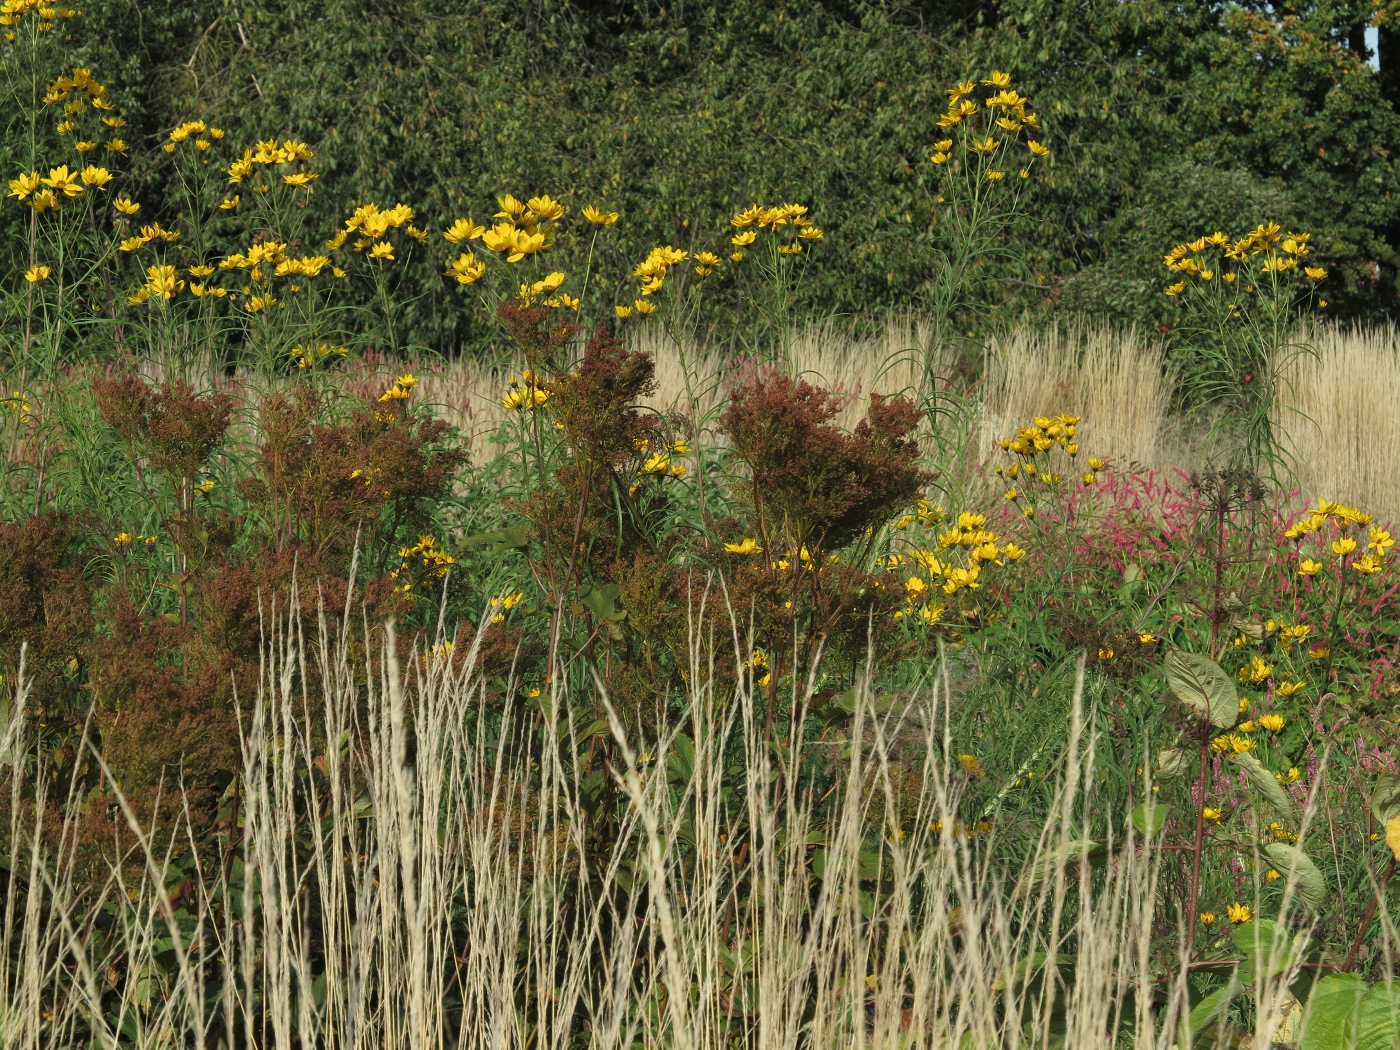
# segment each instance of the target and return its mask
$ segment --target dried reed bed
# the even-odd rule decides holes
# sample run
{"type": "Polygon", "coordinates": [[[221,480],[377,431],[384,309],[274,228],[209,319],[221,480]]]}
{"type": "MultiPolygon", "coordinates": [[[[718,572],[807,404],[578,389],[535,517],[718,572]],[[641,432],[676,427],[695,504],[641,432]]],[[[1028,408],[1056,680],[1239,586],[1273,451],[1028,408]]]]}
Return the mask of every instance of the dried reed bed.
{"type": "Polygon", "coordinates": [[[1135,330],[1118,331],[1104,327],[1055,327],[1047,331],[1017,330],[991,344],[986,356],[978,437],[982,457],[988,456],[998,438],[1010,435],[1035,416],[1068,413],[1081,416],[1082,443],[1087,452],[1105,458],[1121,469],[1136,463],[1153,470],[1181,465],[1182,447],[1168,440],[1171,382],[1166,375],[1162,347],[1143,340],[1135,330]]]}
{"type": "MultiPolygon", "coordinates": [[[[955,432],[943,434],[964,482],[971,482],[993,453],[995,441],[1037,414],[1069,412],[1082,416],[1085,451],[1111,460],[1117,468],[1192,469],[1204,463],[1209,453],[1209,426],[1184,427],[1170,414],[1172,384],[1161,346],[1133,331],[1068,325],[1045,330],[1019,329],[993,342],[985,355],[983,379],[963,405],[955,432]]],[[[1400,436],[1400,336],[1394,328],[1322,330],[1299,337],[1318,352],[1294,356],[1284,378],[1276,423],[1292,456],[1293,483],[1307,499],[1324,496],[1356,503],[1385,520],[1400,521],[1400,490],[1391,484],[1392,462],[1400,436]]],[[[892,319],[879,334],[861,337],[834,321],[795,334],[791,347],[796,367],[809,379],[850,397],[838,421],[850,427],[860,418],[869,392],[895,393],[913,388],[919,375],[910,350],[924,345],[928,329],[914,316],[892,319]]],[[[507,413],[499,399],[517,364],[468,361],[393,361],[372,355],[350,363],[339,384],[358,393],[377,394],[398,372],[413,371],[420,379],[419,395],[462,432],[473,461],[481,463],[499,451],[490,439],[507,413]]],[[[631,330],[630,345],[656,355],[658,388],[649,403],[658,410],[679,410],[703,428],[709,424],[743,365],[743,354],[727,349],[700,350],[679,345],[656,323],[631,330]]],[[[152,379],[166,373],[154,363],[146,369],[152,379]]],[[[951,362],[942,363],[940,374],[951,372],[951,362]]]]}
{"type": "MultiPolygon", "coordinates": [[[[579,752],[579,741],[556,736],[566,720],[497,713],[472,667],[423,656],[400,668],[381,638],[379,671],[363,684],[351,670],[344,627],[285,618],[267,624],[263,680],[241,715],[243,833],[224,862],[199,869],[179,916],[167,900],[168,859],[141,848],[95,896],[78,897],[65,878],[73,836],[48,835],[20,879],[8,880],[0,932],[14,951],[0,954],[4,1046],[31,1049],[76,1045],[141,1047],[558,1048],[586,1044],[598,1050],[775,1050],[786,1047],[1043,1047],[1054,1017],[1070,1047],[1170,1047],[1187,968],[1154,972],[1152,939],[1178,923],[1160,890],[1168,854],[1135,844],[1131,825],[1109,832],[1113,864],[1089,865],[1077,829],[1095,824],[1094,716],[1083,707],[1083,671],[1072,688],[1070,724],[1043,827],[1030,829],[1031,861],[1005,868],[984,844],[933,830],[956,827],[962,770],[943,735],[945,708],[959,692],[943,679],[890,714],[863,688],[845,738],[824,741],[842,800],[819,824],[810,790],[779,790],[751,688],[723,697],[704,687],[709,656],[693,651],[690,702],[683,717],[660,722],[663,751],[680,731],[695,742],[693,768],[680,790],[664,768],[639,761],[610,707],[618,789],[628,798],[615,833],[593,854],[581,831],[590,819],[579,783],[558,757],[579,752]],[[875,900],[863,864],[872,835],[888,842],[888,863],[875,900]],[[881,813],[909,812],[911,773],[919,786],[905,834],[883,827],[881,813]],[[302,697],[292,685],[306,663],[319,667],[320,692],[302,697]],[[105,906],[118,922],[107,939],[90,932],[105,906]],[[746,815],[748,846],[735,850],[735,813],[746,815]],[[822,879],[814,892],[812,842],[822,843],[822,879]]],[[[1268,1046],[1282,993],[1300,970],[1281,914],[1278,976],[1256,977],[1254,1046],[1268,1046]]],[[[3,764],[44,774],[22,688],[0,743],[3,764]]],[[[36,842],[39,828],[11,809],[10,842],[36,842]]]]}
{"type": "Polygon", "coordinates": [[[1283,380],[1278,418],[1297,483],[1305,498],[1325,497],[1358,505],[1383,521],[1400,522],[1400,488],[1396,484],[1396,464],[1400,449],[1400,333],[1392,326],[1363,329],[1328,329],[1312,333],[1306,340],[1317,352],[1293,356],[1283,380]]]}

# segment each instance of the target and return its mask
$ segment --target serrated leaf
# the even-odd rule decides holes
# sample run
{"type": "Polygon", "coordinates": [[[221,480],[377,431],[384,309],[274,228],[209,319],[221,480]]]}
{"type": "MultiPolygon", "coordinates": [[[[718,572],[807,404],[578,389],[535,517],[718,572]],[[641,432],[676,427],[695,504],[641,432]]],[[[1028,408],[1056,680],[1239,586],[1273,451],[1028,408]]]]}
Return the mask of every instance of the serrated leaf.
{"type": "Polygon", "coordinates": [[[1274,842],[1266,846],[1265,851],[1275,867],[1286,878],[1294,880],[1301,898],[1313,909],[1319,909],[1325,902],[1329,893],[1325,878],[1312,860],[1299,848],[1291,844],[1274,842]]]}
{"type": "Polygon", "coordinates": [[[1367,984],[1353,974],[1341,973],[1327,976],[1315,984],[1308,998],[1303,1026],[1302,1050],[1340,1050],[1354,1045],[1352,1038],[1361,1002],[1367,991],[1367,984]]]}
{"type": "Polygon", "coordinates": [[[1219,728],[1227,728],[1235,724],[1238,717],[1239,700],[1235,684],[1217,662],[1206,656],[1173,650],[1164,658],[1164,670],[1170,687],[1178,699],[1200,718],[1219,728]]]}
{"type": "Polygon", "coordinates": [[[1373,985],[1361,1003],[1355,1019],[1355,1050],[1393,1050],[1400,1038],[1400,990],[1393,984],[1378,984],[1373,985]]]}
{"type": "Polygon", "coordinates": [[[1233,928],[1230,935],[1236,950],[1245,956],[1238,972],[1239,979],[1246,985],[1255,984],[1259,975],[1270,978],[1282,973],[1305,952],[1310,936],[1305,932],[1280,932],[1277,922],[1269,919],[1257,919],[1233,928]]]}
{"type": "Polygon", "coordinates": [[[1231,620],[1231,627],[1252,641],[1261,641],[1264,635],[1263,627],[1256,621],[1240,617],[1231,620]]]}
{"type": "Polygon", "coordinates": [[[1264,767],[1252,753],[1244,752],[1233,755],[1233,762],[1243,771],[1253,787],[1263,796],[1266,801],[1280,811],[1288,811],[1291,807],[1290,800],[1275,776],[1264,767]]]}
{"type": "Polygon", "coordinates": [[[1158,753],[1156,761],[1156,778],[1160,781],[1171,780],[1186,774],[1189,768],[1189,757],[1181,748],[1169,748],[1158,753]]]}

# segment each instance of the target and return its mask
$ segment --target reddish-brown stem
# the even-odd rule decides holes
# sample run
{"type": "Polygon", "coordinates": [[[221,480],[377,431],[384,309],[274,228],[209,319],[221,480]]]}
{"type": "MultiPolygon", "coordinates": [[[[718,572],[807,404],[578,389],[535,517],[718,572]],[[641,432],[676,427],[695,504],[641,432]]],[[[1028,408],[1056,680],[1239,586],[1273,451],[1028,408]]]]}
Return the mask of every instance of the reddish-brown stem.
{"type": "Polygon", "coordinates": [[[1397,863],[1396,858],[1392,857],[1382,878],[1378,884],[1359,926],[1356,936],[1341,968],[1342,972],[1351,972],[1357,961],[1367,932],[1378,906],[1380,899],[1396,869],[1397,863]]]}

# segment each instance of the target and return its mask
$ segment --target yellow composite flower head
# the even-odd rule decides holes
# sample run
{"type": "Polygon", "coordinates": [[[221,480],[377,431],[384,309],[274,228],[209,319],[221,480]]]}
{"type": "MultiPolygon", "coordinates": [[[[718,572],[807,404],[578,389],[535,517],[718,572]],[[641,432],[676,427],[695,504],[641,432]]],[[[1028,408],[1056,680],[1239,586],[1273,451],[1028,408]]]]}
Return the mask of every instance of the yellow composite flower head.
{"type": "Polygon", "coordinates": [[[621,215],[617,212],[606,212],[595,206],[589,205],[583,208],[582,215],[589,222],[598,226],[613,226],[619,219],[621,215]]]}
{"type": "Polygon", "coordinates": [[[472,253],[463,253],[450,263],[445,271],[445,275],[454,278],[462,285],[468,285],[478,282],[486,273],[486,266],[472,253]]]}
{"type": "Polygon", "coordinates": [[[1252,917],[1252,913],[1249,905],[1237,902],[1228,906],[1228,917],[1232,924],[1239,925],[1250,921],[1252,917]]]}
{"type": "Polygon", "coordinates": [[[99,190],[105,190],[113,178],[111,172],[104,167],[93,165],[87,165],[79,174],[84,185],[99,190]]]}
{"type": "Polygon", "coordinates": [[[41,180],[43,185],[51,189],[56,198],[69,199],[83,194],[83,187],[80,183],[80,177],[78,172],[70,170],[66,164],[55,168],[51,168],[49,176],[41,180]]]}
{"type": "Polygon", "coordinates": [[[501,218],[513,223],[522,220],[528,211],[528,205],[516,198],[510,193],[497,197],[497,202],[500,209],[493,217],[501,218]]]}
{"type": "Polygon", "coordinates": [[[551,395],[550,391],[538,385],[536,378],[531,371],[526,370],[520,378],[511,377],[510,387],[502,400],[502,405],[510,411],[532,410],[544,405],[549,399],[551,395]]]}
{"type": "Polygon", "coordinates": [[[185,281],[177,279],[175,266],[169,265],[153,265],[147,268],[147,281],[143,288],[147,298],[159,298],[168,301],[185,288],[185,281]]]}
{"type": "Polygon", "coordinates": [[[1368,553],[1354,560],[1351,565],[1352,569],[1362,574],[1371,575],[1379,573],[1384,567],[1384,561],[1373,553],[1368,553]]]}
{"type": "Polygon", "coordinates": [[[531,198],[525,203],[531,215],[540,220],[547,221],[556,221],[564,216],[566,210],[564,206],[548,195],[544,195],[531,198]]]}
{"type": "Polygon", "coordinates": [[[452,243],[459,243],[464,240],[477,240],[486,232],[486,228],[469,218],[458,218],[453,223],[443,234],[444,238],[452,243]]]}
{"type": "Polygon", "coordinates": [[[742,229],[755,225],[764,214],[766,209],[759,205],[755,204],[735,214],[730,220],[732,226],[742,229]]]}
{"type": "Polygon", "coordinates": [[[1010,83],[1010,73],[1003,71],[994,70],[987,79],[982,80],[983,86],[990,86],[1003,89],[1009,87],[1010,83]]]}
{"type": "Polygon", "coordinates": [[[24,275],[25,280],[30,283],[36,283],[48,279],[51,275],[51,267],[44,265],[36,265],[29,268],[24,275]]]}
{"type": "Polygon", "coordinates": [[[725,543],[724,548],[728,553],[746,556],[761,553],[763,548],[752,538],[747,537],[738,543],[725,543]]]}
{"type": "Polygon", "coordinates": [[[42,181],[41,175],[35,170],[27,173],[22,173],[15,178],[8,180],[9,191],[8,195],[16,198],[20,201],[25,201],[39,189],[42,181]]]}

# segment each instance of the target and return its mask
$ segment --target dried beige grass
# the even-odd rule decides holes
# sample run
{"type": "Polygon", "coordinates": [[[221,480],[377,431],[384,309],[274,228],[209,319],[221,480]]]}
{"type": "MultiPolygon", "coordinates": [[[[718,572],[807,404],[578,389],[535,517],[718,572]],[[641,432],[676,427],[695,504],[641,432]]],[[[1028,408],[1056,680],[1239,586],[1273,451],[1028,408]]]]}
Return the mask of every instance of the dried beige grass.
{"type": "Polygon", "coordinates": [[[1120,468],[1134,463],[1155,469],[1177,465],[1180,449],[1165,440],[1169,435],[1170,382],[1166,379],[1162,348],[1143,340],[1134,329],[1056,327],[1046,331],[1019,329],[994,342],[987,352],[979,433],[980,448],[990,451],[999,437],[1009,436],[1035,416],[1068,413],[1081,416],[1081,440],[1086,451],[1107,459],[1120,468]]]}
{"type": "MultiPolygon", "coordinates": [[[[1161,346],[1131,330],[1066,325],[1045,330],[1017,329],[990,344],[979,394],[944,455],[963,464],[958,474],[968,481],[991,456],[995,442],[1038,414],[1069,412],[1082,416],[1083,448],[1124,468],[1137,464],[1155,470],[1196,468],[1209,457],[1208,426],[1184,427],[1170,413],[1172,384],[1161,346]]],[[[1400,335],[1394,327],[1324,330],[1302,336],[1318,353],[1296,355],[1285,373],[1276,423],[1293,458],[1293,483],[1308,499],[1324,496],[1356,503],[1383,520],[1400,521],[1400,496],[1390,483],[1390,461],[1400,441],[1400,335]]],[[[914,387],[919,373],[909,348],[923,346],[929,331],[916,316],[894,317],[874,336],[860,336],[832,321],[798,332],[792,340],[796,367],[812,381],[851,397],[838,422],[850,427],[862,416],[869,392],[897,393],[914,387]]],[[[343,385],[367,393],[381,388],[406,369],[419,376],[418,396],[461,432],[473,462],[482,463],[500,451],[491,438],[508,415],[499,398],[518,366],[461,359],[453,362],[353,362],[343,385]]],[[[656,355],[658,388],[648,403],[658,410],[680,410],[704,429],[721,406],[739,356],[727,348],[705,352],[678,345],[658,323],[627,330],[629,345],[656,355]]],[[[169,373],[153,363],[145,371],[154,379],[169,373]]]]}
{"type": "Polygon", "coordinates": [[[1277,418],[1285,448],[1291,455],[1295,483],[1307,499],[1323,497],[1357,505],[1383,521],[1400,522],[1400,492],[1395,483],[1394,463],[1400,444],[1400,334],[1394,326],[1364,329],[1330,329],[1313,332],[1308,339],[1317,353],[1295,355],[1285,373],[1277,418]]]}

